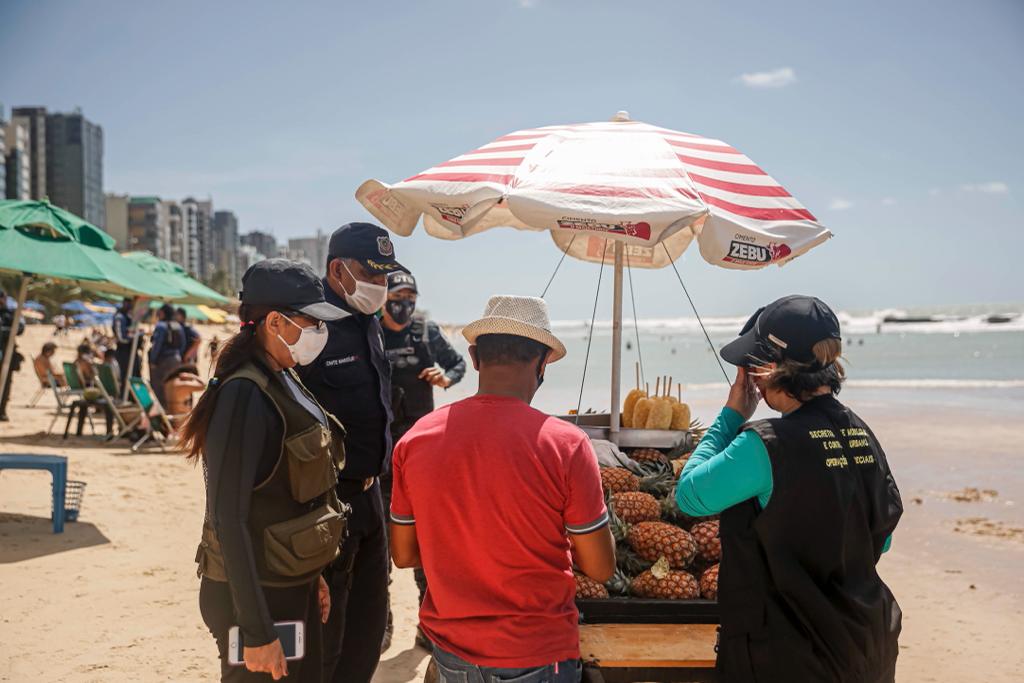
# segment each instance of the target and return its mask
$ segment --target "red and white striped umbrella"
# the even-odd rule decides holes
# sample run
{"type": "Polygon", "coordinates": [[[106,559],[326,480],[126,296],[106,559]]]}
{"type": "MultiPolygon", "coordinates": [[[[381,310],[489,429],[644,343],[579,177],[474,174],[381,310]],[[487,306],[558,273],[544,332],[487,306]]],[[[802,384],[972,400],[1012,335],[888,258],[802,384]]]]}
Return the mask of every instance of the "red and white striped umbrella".
{"type": "Polygon", "coordinates": [[[355,196],[380,222],[399,235],[411,235],[421,216],[428,234],[445,239],[460,239],[500,225],[529,230],[549,230],[556,244],[570,255],[583,260],[599,262],[611,256],[613,240],[624,241],[630,267],[660,268],[677,259],[696,236],[702,256],[710,263],[728,268],[748,269],[784,263],[827,240],[832,234],[798,201],[745,155],[722,141],[629,120],[623,111],[610,122],[552,126],[517,131],[390,186],[373,179],[361,184],[355,196]]]}

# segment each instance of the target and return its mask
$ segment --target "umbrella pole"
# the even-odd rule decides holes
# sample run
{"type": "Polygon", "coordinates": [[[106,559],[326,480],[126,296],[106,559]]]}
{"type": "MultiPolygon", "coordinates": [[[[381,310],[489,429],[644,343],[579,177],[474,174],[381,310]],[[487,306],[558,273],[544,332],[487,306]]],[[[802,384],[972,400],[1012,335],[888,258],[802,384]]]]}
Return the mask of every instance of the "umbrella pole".
{"type": "Polygon", "coordinates": [[[620,428],[621,360],[622,315],[623,265],[624,246],[623,242],[616,240],[614,244],[614,273],[613,296],[612,343],[611,367],[612,372],[611,383],[611,403],[609,440],[618,445],[620,428]]]}
{"type": "MultiPolygon", "coordinates": [[[[140,322],[144,309],[137,303],[132,312],[133,316],[132,321],[132,344],[124,383],[121,400],[127,402],[130,389],[130,381],[135,368],[135,363],[139,345],[140,329],[140,322]]],[[[141,301],[148,301],[146,298],[141,301]]]]}
{"type": "MultiPolygon", "coordinates": [[[[17,333],[27,295],[28,287],[31,280],[30,276],[23,274],[21,280],[17,301],[17,305],[12,322],[11,328],[3,355],[2,366],[0,369],[0,392],[6,384],[7,379],[11,371],[11,364],[15,347],[17,333]]],[[[5,301],[2,305],[6,305],[5,301]]]]}

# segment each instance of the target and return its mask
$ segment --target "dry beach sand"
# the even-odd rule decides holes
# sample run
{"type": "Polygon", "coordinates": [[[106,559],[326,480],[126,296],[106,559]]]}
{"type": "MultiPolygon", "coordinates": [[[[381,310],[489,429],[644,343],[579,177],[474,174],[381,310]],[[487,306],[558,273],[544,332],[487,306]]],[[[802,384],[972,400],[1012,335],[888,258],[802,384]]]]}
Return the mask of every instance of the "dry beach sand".
{"type": "MultiPolygon", "coordinates": [[[[68,456],[70,478],[88,482],[81,519],[59,536],[49,533],[50,482],[45,473],[4,471],[0,481],[0,681],[216,681],[216,649],[198,614],[194,553],[200,529],[204,496],[201,471],[185,463],[180,456],[152,450],[133,456],[121,444],[111,447],[92,437],[44,436],[54,405],[49,395],[35,409],[25,407],[37,385],[29,364],[16,377],[9,409],[12,422],[0,425],[0,452],[49,453],[68,456]]],[[[906,515],[880,568],[905,612],[899,681],[1018,681],[1024,679],[1024,585],[1019,568],[1024,562],[1024,480],[1019,469],[1024,430],[1024,397],[1014,394],[998,412],[935,400],[928,389],[904,394],[882,390],[860,396],[852,390],[845,396],[873,426],[885,446],[904,495],[906,515]]],[[[376,680],[391,683],[421,679],[428,655],[412,646],[416,606],[411,572],[396,570],[393,600],[397,627],[393,647],[385,653],[376,680]]],[[[24,354],[33,356],[53,328],[32,328],[18,341],[24,354]]],[[[61,359],[70,360],[77,335],[62,340],[61,359]]],[[[713,417],[714,404],[694,406],[697,416],[713,417]]],[[[449,400],[473,390],[474,377],[468,377],[460,393],[450,392],[449,400]]]]}

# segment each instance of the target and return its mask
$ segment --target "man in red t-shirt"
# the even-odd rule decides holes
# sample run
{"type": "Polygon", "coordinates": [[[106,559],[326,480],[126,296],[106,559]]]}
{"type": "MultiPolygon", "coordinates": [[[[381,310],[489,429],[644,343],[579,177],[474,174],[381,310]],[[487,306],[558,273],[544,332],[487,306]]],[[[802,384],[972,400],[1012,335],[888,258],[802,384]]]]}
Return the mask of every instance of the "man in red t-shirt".
{"type": "Polygon", "coordinates": [[[490,681],[489,676],[528,681],[576,682],[581,678],[573,566],[597,581],[606,581],[614,571],[615,557],[595,454],[587,436],[575,426],[528,406],[543,379],[546,365],[565,356],[565,346],[551,333],[545,301],[534,297],[498,296],[490,298],[484,317],[463,329],[474,366],[480,374],[477,395],[437,410],[420,419],[395,447],[393,458],[393,496],[391,510],[391,551],[397,567],[423,567],[429,586],[420,610],[420,626],[435,646],[434,656],[441,680],[490,681]]]}

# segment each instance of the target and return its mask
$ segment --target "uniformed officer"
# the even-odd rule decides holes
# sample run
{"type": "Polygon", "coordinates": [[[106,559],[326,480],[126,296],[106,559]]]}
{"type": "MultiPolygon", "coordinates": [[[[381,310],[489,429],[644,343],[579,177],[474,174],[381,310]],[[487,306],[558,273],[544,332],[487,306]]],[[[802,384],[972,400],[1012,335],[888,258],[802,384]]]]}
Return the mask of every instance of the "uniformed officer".
{"type": "Polygon", "coordinates": [[[867,423],[836,399],[845,375],[839,359],[842,349],[839,321],[824,303],[812,297],[790,295],[755,312],[737,338],[721,350],[722,359],[740,367],[726,406],[685,465],[675,494],[682,512],[697,516],[721,513],[722,560],[717,584],[721,629],[717,663],[723,682],[762,681],[821,681],[879,683],[894,681],[902,611],[875,568],[902,513],[902,502],[883,450],[867,423]],[[782,417],[748,422],[761,397],[782,417]]]}
{"type": "MultiPolygon", "coordinates": [[[[383,311],[382,321],[385,347],[392,369],[392,438],[394,444],[413,426],[418,419],[434,410],[434,387],[446,389],[460,381],[466,373],[466,362],[445,337],[437,323],[416,312],[418,290],[414,275],[397,270],[388,277],[388,299],[383,311]]],[[[385,511],[390,510],[392,482],[390,472],[380,477],[385,511]]],[[[421,603],[426,587],[426,579],[421,568],[416,568],[414,572],[421,603]]],[[[417,630],[417,643],[426,648],[431,647],[425,636],[417,630]]],[[[388,634],[392,626],[389,612],[388,634]]]]}
{"type": "Polygon", "coordinates": [[[119,381],[123,387],[130,366],[133,377],[141,377],[141,355],[140,350],[136,344],[136,355],[133,363],[131,358],[133,342],[133,336],[138,333],[133,327],[132,313],[135,302],[135,298],[125,298],[121,303],[113,319],[112,327],[116,345],[116,358],[120,370],[119,381]]]}
{"type": "Polygon", "coordinates": [[[385,516],[378,477],[390,469],[391,435],[391,370],[384,350],[381,326],[377,316],[387,298],[387,274],[406,269],[395,260],[394,248],[386,230],[372,224],[356,222],[344,225],[333,233],[329,242],[325,288],[327,301],[352,315],[328,324],[329,336],[325,349],[313,363],[300,369],[302,379],[327,410],[337,416],[345,428],[346,463],[338,487],[339,497],[353,508],[349,528],[338,558],[327,570],[333,604],[325,632],[325,683],[369,683],[378,664],[386,626],[388,565],[385,516]]]}

